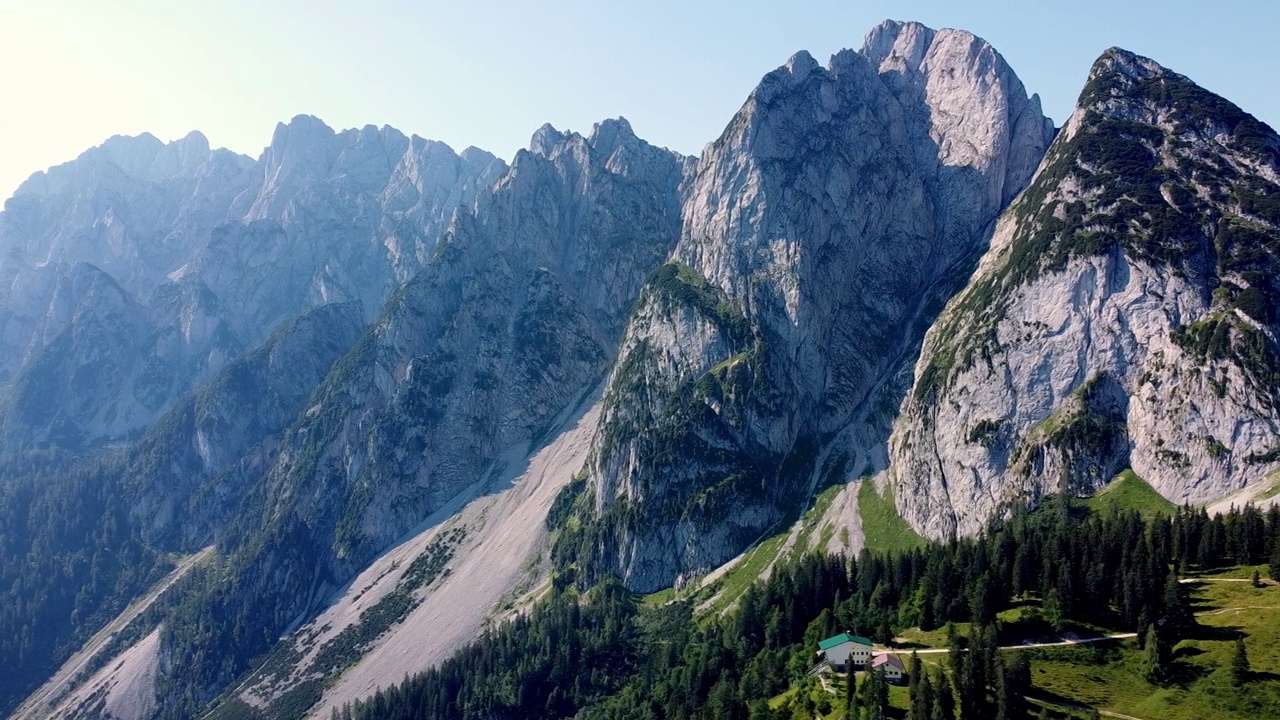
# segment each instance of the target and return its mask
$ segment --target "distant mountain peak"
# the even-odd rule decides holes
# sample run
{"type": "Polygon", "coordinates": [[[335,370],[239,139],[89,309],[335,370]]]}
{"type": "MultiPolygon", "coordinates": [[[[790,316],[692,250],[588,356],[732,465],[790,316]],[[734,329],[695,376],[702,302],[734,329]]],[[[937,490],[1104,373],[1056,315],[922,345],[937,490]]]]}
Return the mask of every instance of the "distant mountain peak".
{"type": "Polygon", "coordinates": [[[534,132],[530,140],[529,151],[537,155],[548,156],[554,148],[562,143],[567,139],[568,135],[558,130],[549,123],[545,123],[534,132]]]}
{"type": "Polygon", "coordinates": [[[588,139],[589,144],[599,152],[610,153],[620,145],[636,143],[639,139],[635,134],[628,120],[622,117],[606,119],[595,124],[591,134],[588,139]]]}

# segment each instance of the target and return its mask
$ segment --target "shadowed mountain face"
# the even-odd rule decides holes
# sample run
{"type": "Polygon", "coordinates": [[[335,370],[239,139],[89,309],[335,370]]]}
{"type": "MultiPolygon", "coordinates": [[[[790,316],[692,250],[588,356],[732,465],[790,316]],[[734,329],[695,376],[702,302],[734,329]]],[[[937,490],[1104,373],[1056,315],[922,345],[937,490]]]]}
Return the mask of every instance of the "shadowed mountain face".
{"type": "Polygon", "coordinates": [[[472,210],[506,168],[504,162],[474,148],[457,155],[444,144],[373,127],[336,133],[314,118],[300,116],[280,127],[258,161],[210,147],[198,132],[167,145],[150,136],[115,137],[72,162],[32,176],[5,205],[0,217],[0,375],[22,388],[5,407],[4,450],[34,446],[81,448],[138,432],[225,363],[261,341],[280,323],[328,302],[359,301],[370,319],[392,290],[424,266],[454,212],[472,210]],[[60,389],[49,396],[38,390],[52,383],[60,389]]]}
{"type": "Polygon", "coordinates": [[[494,190],[488,215],[458,219],[449,229],[435,262],[396,292],[368,333],[317,390],[310,409],[289,434],[267,482],[271,514],[262,518],[264,530],[304,520],[322,554],[334,552],[334,564],[325,568],[339,580],[456,494],[499,468],[512,449],[522,458],[540,429],[600,380],[611,361],[621,324],[649,268],[661,263],[677,240],[683,158],[638,141],[623,120],[600,124],[590,138],[543,128],[534,138],[533,151],[522,152],[494,190]]]}
{"type": "MultiPolygon", "coordinates": [[[[686,158],[638,139],[624,119],[603,121],[586,136],[543,126],[512,162],[375,127],[337,133],[310,116],[281,125],[258,161],[210,148],[198,133],[167,145],[147,136],[115,139],[25,183],[0,216],[0,440],[14,482],[0,485],[0,577],[26,592],[0,614],[0,665],[19,667],[21,687],[0,694],[6,708],[163,572],[168,554],[218,546],[90,666],[148,669],[136,703],[108,680],[73,682],[77,706],[31,705],[28,716],[196,717],[223,697],[222,711],[298,718],[335,686],[305,675],[310,666],[345,673],[388,637],[460,552],[472,573],[497,551],[583,587],[617,575],[633,590],[654,591],[711,570],[794,519],[817,487],[875,474],[894,484],[898,510],[917,532],[938,540],[977,532],[1004,507],[1062,488],[1082,493],[1130,467],[1172,501],[1211,501],[1268,476],[1280,461],[1280,417],[1276,417],[1280,145],[1274,133],[1232,105],[1148,60],[1114,49],[1098,60],[1074,116],[1058,133],[996,50],[970,33],[888,21],[823,67],[804,52],[767,75],[701,158],[686,158]],[[537,450],[551,448],[577,409],[569,469],[542,457],[535,488],[481,505],[437,538],[414,534],[519,472],[537,450]],[[462,535],[487,524],[488,507],[541,518],[550,506],[551,541],[505,522],[502,548],[462,535]],[[34,622],[53,629],[38,643],[22,631],[34,622]]],[[[514,601],[489,587],[485,609],[468,608],[468,632],[509,611],[514,601]]]]}

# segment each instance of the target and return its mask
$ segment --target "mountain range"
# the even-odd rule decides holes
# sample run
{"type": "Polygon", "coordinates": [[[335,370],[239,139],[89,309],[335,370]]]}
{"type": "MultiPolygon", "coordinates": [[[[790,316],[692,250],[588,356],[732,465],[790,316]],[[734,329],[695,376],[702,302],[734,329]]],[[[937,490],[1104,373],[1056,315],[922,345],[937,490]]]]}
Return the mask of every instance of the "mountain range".
{"type": "Polygon", "coordinates": [[[15,668],[0,694],[0,709],[21,718],[318,717],[441,661],[484,630],[537,604],[549,588],[588,589],[616,577],[635,593],[709,585],[768,538],[782,538],[780,556],[814,547],[852,554],[879,541],[863,527],[867,497],[883,498],[908,531],[937,542],[979,534],[991,521],[1052,494],[1091,495],[1128,470],[1175,504],[1271,503],[1280,484],[1280,137],[1243,110],[1151,60],[1113,47],[1094,63],[1073,115],[1058,129],[998,52],[974,34],[888,20],[823,66],[802,51],[768,74],[698,158],[645,143],[622,118],[599,122],[587,136],[543,126],[510,162],[381,127],[336,132],[308,115],[280,125],[258,160],[212,148],[198,132],[167,145],[148,135],[114,139],[23,183],[0,217],[0,592],[0,666],[15,668]]]}

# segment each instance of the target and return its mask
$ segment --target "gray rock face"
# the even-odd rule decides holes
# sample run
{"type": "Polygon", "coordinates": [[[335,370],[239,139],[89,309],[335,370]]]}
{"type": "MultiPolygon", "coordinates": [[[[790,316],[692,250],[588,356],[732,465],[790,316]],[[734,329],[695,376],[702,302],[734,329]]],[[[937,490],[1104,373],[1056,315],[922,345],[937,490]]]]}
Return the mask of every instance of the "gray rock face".
{"type": "Polygon", "coordinates": [[[891,443],[898,509],[917,530],[934,539],[976,533],[1007,504],[1030,502],[1046,492],[1088,493],[1127,466],[1173,501],[1201,503],[1229,494],[1277,469],[1279,443],[1276,388],[1277,251],[1280,247],[1280,145],[1274,132],[1227,102],[1147,59],[1114,49],[1097,61],[1075,114],[1054,144],[1032,185],[1001,219],[992,246],[968,287],[954,299],[929,334],[891,443]]]}
{"type": "Polygon", "coordinates": [[[193,259],[173,274],[178,277],[198,276],[227,302],[241,309],[240,323],[246,336],[256,337],[302,308],[335,301],[360,300],[371,319],[392,291],[425,265],[456,210],[472,210],[507,167],[503,161],[471,147],[460,156],[443,143],[405,136],[393,128],[368,126],[336,133],[314,117],[300,116],[287,125],[280,124],[254,170],[252,181],[235,199],[228,213],[234,220],[217,227],[193,259]]]}
{"type": "Polygon", "coordinates": [[[707,569],[727,560],[784,516],[819,476],[883,463],[883,444],[901,382],[893,380],[915,353],[926,326],[962,274],[966,259],[984,247],[996,215],[1027,182],[1052,136],[1052,126],[997,52],[969,33],[888,22],[872,31],[862,52],[842,51],[823,69],[805,52],[767,76],[700,162],[683,211],[684,227],[672,264],[646,290],[623,339],[589,468],[594,504],[587,545],[601,549],[597,565],[618,570],[633,588],[647,590],[668,585],[682,573],[707,569]]]}
{"type": "MultiPolygon", "coordinates": [[[[368,320],[394,289],[424,266],[454,213],[481,205],[506,163],[471,147],[458,156],[447,145],[372,127],[336,133],[314,118],[301,116],[278,129],[259,161],[210,148],[198,132],[167,145],[150,136],[116,137],[67,164],[32,176],[0,212],[0,381],[94,372],[115,384],[108,395],[73,393],[34,413],[15,406],[5,418],[10,449],[34,443],[88,445],[145,428],[181,396],[245,348],[264,341],[273,328],[304,311],[332,302],[361,301],[368,320]],[[69,350],[65,343],[49,350],[78,304],[68,270],[81,262],[94,266],[131,298],[129,307],[151,321],[108,320],[122,333],[134,328],[143,335],[117,338],[105,348],[69,350]],[[113,354],[111,372],[82,367],[94,353],[113,354]]],[[[87,308],[98,317],[108,312],[109,305],[87,308]]]]}
{"type": "MultiPolygon", "coordinates": [[[[216,537],[220,551],[214,581],[185,598],[182,614],[166,620],[161,642],[166,663],[157,678],[160,713],[182,715],[215,696],[298,619],[304,618],[381,552],[463,492],[482,493],[544,441],[565,410],[580,406],[602,380],[616,352],[617,339],[646,275],[670,254],[679,237],[681,190],[690,164],[686,159],[638,140],[624,119],[599,123],[589,137],[544,128],[472,210],[455,213],[448,230],[412,279],[394,291],[369,330],[318,379],[343,334],[325,331],[338,320],[301,320],[265,347],[228,366],[193,399],[180,405],[135,446],[129,461],[146,480],[130,490],[130,512],[148,538],[167,546],[192,547],[216,537]],[[253,615],[255,631],[245,634],[208,616],[222,608],[253,615]],[[188,641],[198,631],[188,620],[217,634],[218,654],[188,641]],[[280,366],[268,359],[282,352],[289,356],[280,366]],[[296,363],[297,377],[280,377],[296,363]]],[[[324,131],[304,122],[301,133],[284,132],[269,166],[279,168],[268,182],[284,189],[312,159],[293,157],[292,150],[326,143],[324,131]]],[[[260,229],[289,256],[289,228],[255,220],[245,228],[260,229]]],[[[332,307],[349,330],[357,302],[332,307]]],[[[263,191],[252,205],[275,213],[273,194],[263,191]]],[[[182,279],[206,278],[193,267],[182,279]]]]}

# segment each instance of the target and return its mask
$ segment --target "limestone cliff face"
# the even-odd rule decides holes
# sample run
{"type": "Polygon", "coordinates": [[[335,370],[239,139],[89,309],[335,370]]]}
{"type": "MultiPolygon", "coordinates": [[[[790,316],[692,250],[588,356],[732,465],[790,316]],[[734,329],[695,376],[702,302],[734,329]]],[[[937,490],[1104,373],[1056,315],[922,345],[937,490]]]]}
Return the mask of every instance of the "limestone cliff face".
{"type": "Polygon", "coordinates": [[[824,68],[803,52],[766,77],[701,160],[684,206],[682,235],[671,264],[653,276],[624,335],[620,357],[613,371],[589,470],[593,520],[579,541],[595,566],[617,570],[637,589],[658,589],[690,571],[705,570],[731,557],[785,516],[819,477],[884,464],[883,442],[902,383],[893,379],[913,357],[927,325],[988,239],[995,217],[1026,184],[1052,138],[1052,126],[1003,60],[987,43],[967,33],[889,22],[872,31],[862,52],[842,51],[824,68]]]}
{"type": "Polygon", "coordinates": [[[224,221],[233,198],[251,181],[253,160],[224,150],[212,150],[204,136],[195,131],[184,138],[167,144],[148,134],[135,137],[115,136],[71,162],[32,175],[6,203],[0,218],[0,278],[4,280],[0,294],[8,306],[26,300],[27,277],[50,264],[90,263],[115,279],[127,291],[146,301],[168,274],[190,258],[216,224],[224,221]]]}
{"type": "Polygon", "coordinates": [[[1001,219],[992,246],[968,287],[951,302],[927,339],[890,445],[898,508],[914,527],[933,539],[975,533],[1006,504],[1032,501],[1045,492],[1087,493],[1129,466],[1172,501],[1200,503],[1227,495],[1277,469],[1280,423],[1276,391],[1280,368],[1276,345],[1280,221],[1280,145],[1274,132],[1233,105],[1147,59],[1112,49],[1097,61],[1075,113],[1049,152],[1034,182],[1001,219]]]}

